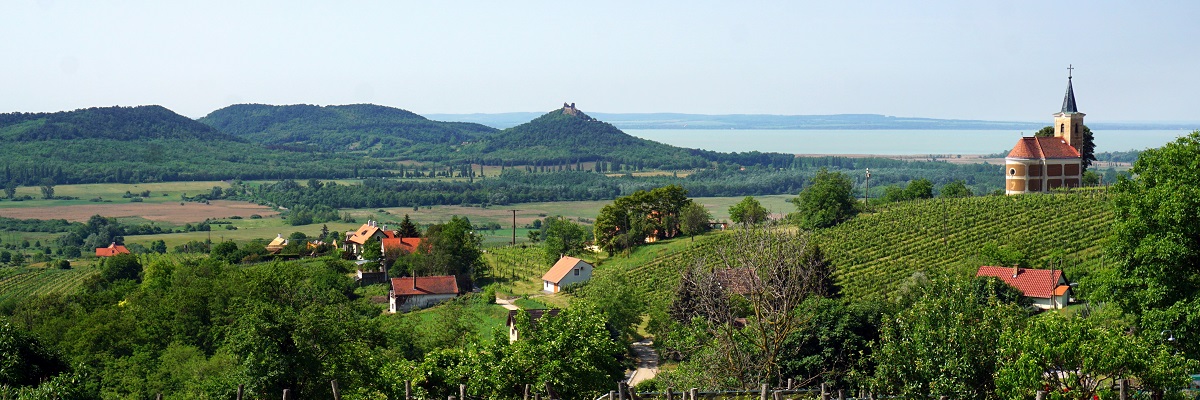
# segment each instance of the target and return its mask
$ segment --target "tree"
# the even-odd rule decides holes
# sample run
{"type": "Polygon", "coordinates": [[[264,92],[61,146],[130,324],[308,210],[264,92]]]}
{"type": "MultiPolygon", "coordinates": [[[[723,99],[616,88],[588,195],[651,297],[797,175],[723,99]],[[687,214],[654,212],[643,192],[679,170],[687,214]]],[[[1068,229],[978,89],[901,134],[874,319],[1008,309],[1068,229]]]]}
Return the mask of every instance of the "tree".
{"type": "Polygon", "coordinates": [[[1180,355],[1172,355],[1172,349],[1160,342],[1128,334],[1117,329],[1110,329],[1090,318],[1066,317],[1052,314],[1044,317],[1031,318],[1023,329],[1010,329],[1001,336],[998,348],[1002,349],[996,379],[998,395],[1003,398],[1031,398],[1039,389],[1061,394],[1060,398],[1078,400],[1092,400],[1101,389],[1115,387],[1120,379],[1130,379],[1141,384],[1142,388],[1153,390],[1184,387],[1189,383],[1188,374],[1197,365],[1180,355]]]}
{"type": "Polygon", "coordinates": [[[410,219],[408,214],[406,214],[400,224],[399,231],[400,237],[409,238],[413,238],[420,237],[420,233],[418,229],[414,223],[410,219]]]}
{"type": "Polygon", "coordinates": [[[40,190],[44,199],[52,199],[54,196],[54,181],[49,178],[44,178],[41,182],[40,190]]]}
{"type": "Polygon", "coordinates": [[[686,196],[688,191],[677,185],[669,185],[648,191],[640,190],[627,196],[619,197],[601,209],[593,226],[596,244],[610,254],[637,246],[643,243],[645,238],[650,235],[660,238],[674,237],[680,230],[680,212],[690,200],[686,196]]]}
{"type": "Polygon", "coordinates": [[[115,282],[119,280],[129,280],[140,281],[143,268],[141,263],[137,256],[130,254],[118,254],[104,260],[101,267],[101,276],[104,281],[111,282],[115,282]]]}
{"type": "Polygon", "coordinates": [[[1087,186],[1095,186],[1101,184],[1101,176],[1094,171],[1085,171],[1082,176],[1082,185],[1087,186]]]}
{"type": "MultiPolygon", "coordinates": [[[[1083,127],[1083,142],[1078,145],[1078,149],[1081,155],[1081,163],[1082,171],[1087,171],[1093,161],[1096,161],[1095,154],[1094,134],[1085,124],[1083,127]]],[[[1047,126],[1035,132],[1034,136],[1039,137],[1055,137],[1055,128],[1052,126],[1047,126]]]]}
{"type": "Polygon", "coordinates": [[[756,225],[765,221],[768,215],[768,211],[756,199],[751,196],[746,196],[743,200],[729,208],[730,217],[733,222],[742,224],[744,228],[752,225],[756,225]]]}
{"type": "Polygon", "coordinates": [[[480,247],[483,238],[475,233],[468,218],[455,216],[449,222],[442,224],[436,224],[429,226],[417,252],[419,259],[417,263],[422,272],[440,275],[456,275],[460,277],[460,287],[467,287],[471,279],[480,275],[485,271],[485,266],[481,261],[482,253],[480,247]]]}
{"type": "Polygon", "coordinates": [[[10,181],[5,184],[4,191],[6,198],[13,199],[15,196],[17,185],[16,181],[10,181]]]}
{"type": "Polygon", "coordinates": [[[875,378],[875,389],[906,397],[944,396],[978,399],[995,398],[994,375],[1000,350],[998,343],[1002,332],[1014,328],[1025,312],[1017,305],[1003,303],[994,298],[974,299],[974,288],[969,280],[936,279],[912,288],[916,297],[911,303],[898,305],[900,310],[894,317],[884,318],[875,354],[877,363],[875,378]]]}
{"type": "Polygon", "coordinates": [[[555,262],[561,257],[565,255],[578,256],[584,252],[584,244],[587,238],[587,232],[584,227],[578,224],[560,217],[558,218],[550,218],[545,233],[545,241],[544,248],[546,260],[551,263],[555,262]]]}
{"type": "Polygon", "coordinates": [[[224,241],[211,247],[210,256],[214,259],[220,260],[230,264],[234,264],[240,262],[240,257],[238,257],[238,248],[237,244],[231,241],[224,241]]]}
{"type": "Polygon", "coordinates": [[[939,192],[939,197],[946,198],[954,198],[969,197],[973,196],[971,189],[967,187],[964,181],[960,180],[956,180],[943,186],[939,192]]]}
{"type": "Polygon", "coordinates": [[[704,233],[710,229],[711,215],[703,205],[692,201],[681,209],[681,229],[683,233],[688,235],[694,240],[695,235],[704,233]]]}
{"type": "Polygon", "coordinates": [[[791,201],[797,206],[800,227],[811,229],[829,227],[848,219],[855,214],[857,201],[854,199],[852,191],[853,184],[848,177],[839,172],[830,173],[823,168],[811,179],[811,184],[800,193],[798,197],[791,201]]]}
{"type": "Polygon", "coordinates": [[[933,186],[932,182],[924,178],[921,178],[910,181],[905,189],[905,194],[907,199],[926,199],[933,198],[933,186]]]}
{"type": "Polygon", "coordinates": [[[1098,297],[1117,307],[1133,319],[1144,335],[1153,336],[1164,330],[1173,330],[1180,347],[1189,358],[1200,358],[1200,324],[1194,323],[1200,319],[1200,234],[1195,227],[1200,225],[1200,137],[1199,130],[1162,147],[1143,151],[1132,169],[1133,179],[1121,178],[1112,188],[1115,219],[1107,251],[1115,265],[1097,274],[1098,297]]]}
{"type": "Polygon", "coordinates": [[[361,255],[363,260],[372,261],[380,261],[383,257],[383,253],[380,239],[371,236],[362,246],[362,253],[361,255]]]}
{"type": "Polygon", "coordinates": [[[711,338],[705,346],[706,350],[693,354],[689,364],[714,376],[730,379],[741,387],[767,383],[776,384],[780,380],[789,337],[804,329],[813,317],[819,302],[809,300],[835,294],[836,290],[832,283],[832,269],[817,246],[810,242],[806,234],[774,229],[748,229],[736,231],[731,239],[716,246],[713,256],[697,258],[691,269],[683,274],[677,295],[688,303],[672,305],[673,319],[690,320],[711,338]]]}
{"type": "Polygon", "coordinates": [[[641,321],[646,305],[644,298],[623,276],[615,274],[606,274],[593,277],[583,289],[582,297],[596,310],[605,316],[607,324],[617,333],[617,337],[623,340],[630,338],[636,333],[637,326],[641,321]]]}

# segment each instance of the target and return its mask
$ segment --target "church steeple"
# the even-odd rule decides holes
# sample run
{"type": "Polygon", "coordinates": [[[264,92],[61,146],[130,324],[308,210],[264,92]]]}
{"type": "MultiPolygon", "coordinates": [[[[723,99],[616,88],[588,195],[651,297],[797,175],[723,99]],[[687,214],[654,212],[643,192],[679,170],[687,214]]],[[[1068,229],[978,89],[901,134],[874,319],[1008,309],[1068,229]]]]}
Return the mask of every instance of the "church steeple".
{"type": "Polygon", "coordinates": [[[1069,72],[1068,77],[1068,85],[1062,107],[1061,112],[1065,114],[1070,113],[1077,113],[1078,111],[1075,98],[1073,92],[1072,78],[1073,66],[1068,67],[1069,72]]]}
{"type": "Polygon", "coordinates": [[[1078,150],[1083,141],[1083,117],[1086,115],[1080,112],[1079,113],[1073,91],[1073,66],[1068,66],[1068,86],[1063,100],[1063,104],[1060,112],[1055,114],[1055,136],[1062,138],[1070,145],[1078,150]]]}

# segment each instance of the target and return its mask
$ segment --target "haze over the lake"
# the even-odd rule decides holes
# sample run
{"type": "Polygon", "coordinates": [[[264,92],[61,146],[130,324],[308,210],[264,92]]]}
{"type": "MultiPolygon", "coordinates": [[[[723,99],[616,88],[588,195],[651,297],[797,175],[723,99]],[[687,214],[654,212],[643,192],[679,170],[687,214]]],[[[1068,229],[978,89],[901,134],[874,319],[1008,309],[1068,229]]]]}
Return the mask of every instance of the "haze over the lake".
{"type": "Polygon", "coordinates": [[[1075,88],[1080,110],[1092,121],[1198,122],[1194,96],[1200,92],[1200,54],[1194,41],[1200,36],[1200,3],[1189,1],[1111,3],[1079,2],[795,2],[791,1],[703,3],[683,1],[641,2],[388,2],[204,1],[8,1],[1,4],[0,53],[5,54],[0,112],[46,112],[97,106],[159,104],[193,118],[233,103],[310,104],[376,103],[422,113],[484,113],[552,110],[568,100],[586,111],[778,114],[867,113],[935,118],[1041,121],[1059,109],[1069,64],[1075,65],[1075,88]]]}

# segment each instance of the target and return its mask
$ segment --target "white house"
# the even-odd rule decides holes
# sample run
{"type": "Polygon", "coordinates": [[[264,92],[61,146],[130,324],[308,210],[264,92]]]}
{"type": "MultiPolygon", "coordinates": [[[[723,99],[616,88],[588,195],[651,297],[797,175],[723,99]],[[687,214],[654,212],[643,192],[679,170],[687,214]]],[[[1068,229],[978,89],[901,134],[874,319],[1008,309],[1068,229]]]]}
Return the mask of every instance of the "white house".
{"type": "Polygon", "coordinates": [[[575,257],[566,256],[558,260],[550,270],[542,276],[543,284],[543,290],[550,293],[556,293],[560,291],[562,287],[575,283],[586,281],[591,277],[594,267],[591,265],[575,257]]]}
{"type": "Polygon", "coordinates": [[[408,311],[415,308],[425,308],[456,297],[459,293],[456,277],[452,275],[450,276],[408,277],[390,279],[392,287],[389,293],[389,311],[393,313],[400,311],[408,311]]]}

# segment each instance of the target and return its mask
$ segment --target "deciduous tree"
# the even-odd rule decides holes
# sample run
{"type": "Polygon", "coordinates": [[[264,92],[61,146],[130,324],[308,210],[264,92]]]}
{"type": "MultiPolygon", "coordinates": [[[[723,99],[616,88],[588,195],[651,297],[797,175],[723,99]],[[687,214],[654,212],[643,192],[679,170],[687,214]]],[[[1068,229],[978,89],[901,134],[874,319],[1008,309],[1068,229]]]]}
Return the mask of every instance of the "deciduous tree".
{"type": "Polygon", "coordinates": [[[765,221],[768,215],[766,208],[762,206],[760,202],[751,196],[746,196],[742,201],[730,207],[729,211],[731,220],[736,223],[742,224],[744,228],[752,225],[756,225],[765,221]]]}
{"type": "Polygon", "coordinates": [[[811,179],[811,184],[802,191],[792,202],[798,207],[799,226],[810,229],[829,227],[848,219],[856,213],[857,203],[853,196],[853,184],[848,177],[839,172],[829,172],[823,168],[811,179]]]}

